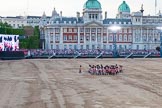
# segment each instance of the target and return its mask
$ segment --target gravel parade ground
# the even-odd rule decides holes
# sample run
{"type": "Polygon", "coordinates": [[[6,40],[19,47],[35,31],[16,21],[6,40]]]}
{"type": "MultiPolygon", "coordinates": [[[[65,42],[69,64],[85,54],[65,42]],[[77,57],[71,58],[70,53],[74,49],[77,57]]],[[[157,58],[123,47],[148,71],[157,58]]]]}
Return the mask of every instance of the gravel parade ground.
{"type": "Polygon", "coordinates": [[[162,59],[152,59],[149,58],[145,59],[32,59],[16,60],[0,61],[0,108],[162,108],[162,59]],[[94,65],[100,64],[105,65],[112,65],[116,64],[123,65],[123,72],[116,75],[91,75],[87,72],[89,68],[89,64],[94,65]],[[81,74],[79,74],[79,66],[82,65],[83,69],[81,74]]]}

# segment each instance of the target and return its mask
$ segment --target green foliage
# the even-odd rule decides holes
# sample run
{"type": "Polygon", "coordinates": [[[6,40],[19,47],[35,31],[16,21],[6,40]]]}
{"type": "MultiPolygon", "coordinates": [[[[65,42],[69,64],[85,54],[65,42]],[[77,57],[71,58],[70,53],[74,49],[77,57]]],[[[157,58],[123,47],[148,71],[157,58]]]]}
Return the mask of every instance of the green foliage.
{"type": "Polygon", "coordinates": [[[30,39],[20,39],[19,42],[19,47],[22,49],[27,49],[28,48],[29,40],[30,39]]]}
{"type": "Polygon", "coordinates": [[[0,28],[11,28],[13,27],[5,22],[6,23],[4,23],[0,22],[0,28]]]}
{"type": "Polygon", "coordinates": [[[40,34],[39,27],[37,25],[34,29],[34,35],[36,36],[40,36],[40,34]]]}
{"type": "Polygon", "coordinates": [[[5,23],[0,22],[0,34],[9,34],[20,35],[24,35],[24,29],[15,29],[11,27],[13,26],[11,26],[5,22],[5,23]]]}
{"type": "Polygon", "coordinates": [[[31,36],[29,37],[29,41],[28,48],[31,49],[38,49],[39,47],[39,37],[37,36],[31,36]]]}
{"type": "Polygon", "coordinates": [[[33,36],[29,36],[29,37],[25,39],[21,39],[20,42],[20,48],[31,49],[39,49],[40,37],[39,39],[40,36],[39,27],[36,26],[34,29],[34,33],[33,36]]]}

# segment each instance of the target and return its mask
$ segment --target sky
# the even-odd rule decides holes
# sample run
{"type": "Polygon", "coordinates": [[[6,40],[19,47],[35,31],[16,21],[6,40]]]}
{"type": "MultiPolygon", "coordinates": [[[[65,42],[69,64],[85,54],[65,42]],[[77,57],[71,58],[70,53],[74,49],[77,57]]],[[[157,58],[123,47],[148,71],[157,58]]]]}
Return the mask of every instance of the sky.
{"type": "MultiPolygon", "coordinates": [[[[76,12],[78,12],[82,13],[83,11],[83,7],[84,3],[88,0],[0,0],[1,5],[0,8],[0,16],[6,17],[7,16],[17,16],[22,15],[22,16],[26,15],[35,16],[40,16],[45,12],[47,16],[51,16],[52,15],[52,11],[54,8],[55,7],[57,12],[60,13],[61,10],[63,15],[63,16],[74,17],[76,16],[76,12]]],[[[126,2],[129,6],[131,10],[131,12],[135,12],[140,10],[141,6],[141,4],[143,4],[144,10],[144,15],[155,15],[155,0],[125,0],[126,2]]],[[[118,7],[123,1],[124,0],[97,0],[101,3],[103,14],[104,16],[104,12],[107,11],[107,16],[110,18],[115,18],[115,17],[117,13],[118,7]]],[[[162,13],[162,0],[157,0],[157,13],[158,13],[160,9],[162,13]]]]}

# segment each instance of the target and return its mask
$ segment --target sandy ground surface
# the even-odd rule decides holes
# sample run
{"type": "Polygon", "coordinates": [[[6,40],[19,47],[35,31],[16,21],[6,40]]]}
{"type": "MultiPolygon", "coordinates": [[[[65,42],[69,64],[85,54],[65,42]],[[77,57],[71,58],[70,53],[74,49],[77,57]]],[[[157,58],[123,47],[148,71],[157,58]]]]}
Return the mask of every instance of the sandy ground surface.
{"type": "Polygon", "coordinates": [[[23,60],[15,61],[17,60],[7,61],[0,61],[0,108],[162,108],[162,59],[52,59],[50,60],[23,60]],[[124,66],[124,73],[121,73],[115,76],[93,76],[86,73],[89,64],[100,64],[107,65],[116,64],[116,63],[124,66]],[[81,75],[78,72],[79,65],[82,65],[84,71],[81,75]]]}

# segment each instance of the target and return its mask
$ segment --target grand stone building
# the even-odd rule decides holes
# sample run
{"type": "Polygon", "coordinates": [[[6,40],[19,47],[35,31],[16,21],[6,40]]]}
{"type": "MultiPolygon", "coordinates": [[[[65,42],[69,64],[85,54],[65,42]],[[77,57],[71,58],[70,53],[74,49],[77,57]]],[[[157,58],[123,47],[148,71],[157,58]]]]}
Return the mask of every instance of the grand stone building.
{"type": "Polygon", "coordinates": [[[117,49],[156,49],[154,48],[160,45],[160,34],[156,28],[156,27],[161,26],[162,26],[162,17],[161,15],[155,16],[144,16],[143,14],[144,10],[142,5],[138,12],[131,12],[130,8],[124,0],[118,8],[118,12],[116,16],[116,18],[107,18],[107,12],[104,13],[104,17],[102,16],[103,14],[101,5],[99,1],[97,0],[87,0],[83,7],[83,13],[81,16],[79,11],[76,13],[76,17],[64,17],[60,11],[59,15],[55,9],[53,10],[51,18],[47,21],[46,15],[43,15],[41,19],[42,19],[40,24],[41,40],[42,48],[45,49],[98,49],[96,48],[104,49],[108,49],[112,50],[113,48],[114,42],[116,43],[117,49]],[[114,25],[119,26],[122,28],[120,30],[115,33],[114,32],[110,30],[110,27],[114,25]]]}

